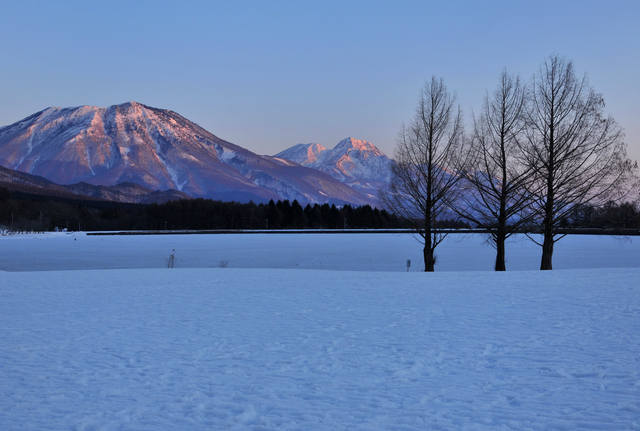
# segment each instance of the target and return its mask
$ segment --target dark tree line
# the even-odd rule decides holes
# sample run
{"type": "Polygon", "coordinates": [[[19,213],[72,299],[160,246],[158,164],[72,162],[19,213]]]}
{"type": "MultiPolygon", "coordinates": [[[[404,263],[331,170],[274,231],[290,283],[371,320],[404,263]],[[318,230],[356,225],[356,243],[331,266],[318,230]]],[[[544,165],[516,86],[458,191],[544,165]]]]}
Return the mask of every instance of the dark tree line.
{"type": "Polygon", "coordinates": [[[149,229],[164,229],[163,223],[167,221],[167,229],[188,229],[193,230],[224,229],[321,229],[368,228],[372,229],[389,228],[398,228],[403,226],[399,218],[387,212],[367,205],[356,207],[348,205],[339,208],[332,204],[318,204],[301,206],[296,199],[292,202],[287,200],[275,202],[271,200],[268,204],[243,203],[215,201],[204,199],[174,201],[160,205],[154,204],[147,206],[147,212],[156,225],[149,229]]]}
{"type": "Polygon", "coordinates": [[[386,229],[408,227],[396,215],[367,205],[356,207],[345,205],[341,207],[327,204],[301,206],[295,199],[292,203],[287,200],[262,204],[213,201],[209,199],[196,199],[173,201],[162,204],[132,204],[91,200],[78,200],[13,192],[0,188],[0,226],[17,231],[52,231],[56,229],[65,229],[73,231],[158,230],[274,229],[386,229]]]}
{"type": "MultiPolygon", "coordinates": [[[[0,227],[17,231],[52,231],[57,228],[74,231],[156,230],[263,229],[389,229],[413,227],[394,214],[367,205],[358,207],[347,205],[339,208],[329,204],[301,206],[297,201],[272,201],[267,204],[225,202],[200,199],[173,201],[163,204],[142,205],[92,200],[87,201],[12,192],[0,187],[0,227]]],[[[609,201],[604,206],[578,205],[559,222],[561,228],[628,229],[640,229],[640,209],[634,203],[609,201]]],[[[470,228],[468,222],[452,219],[440,219],[434,226],[439,229],[448,228],[470,228]]],[[[537,225],[523,226],[523,230],[536,231],[537,225]]]]}
{"type": "Polygon", "coordinates": [[[591,205],[582,205],[573,207],[571,212],[559,222],[561,227],[568,227],[598,229],[640,229],[640,209],[634,204],[630,202],[621,202],[609,201],[603,205],[598,207],[591,205]]]}

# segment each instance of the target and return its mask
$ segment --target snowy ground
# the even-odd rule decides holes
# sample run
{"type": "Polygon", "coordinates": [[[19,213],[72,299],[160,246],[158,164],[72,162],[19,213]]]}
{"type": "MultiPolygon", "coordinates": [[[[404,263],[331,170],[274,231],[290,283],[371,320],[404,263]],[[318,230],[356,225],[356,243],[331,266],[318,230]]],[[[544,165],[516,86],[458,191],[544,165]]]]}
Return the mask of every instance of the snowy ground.
{"type": "MultiPolygon", "coordinates": [[[[509,246],[511,272],[471,271],[403,272],[404,263],[418,245],[404,237],[312,235],[167,237],[93,237],[62,235],[57,236],[0,238],[2,270],[38,269],[42,271],[0,272],[0,430],[62,429],[79,430],[197,430],[206,429],[293,430],[554,429],[640,429],[640,264],[638,245],[602,237],[567,237],[556,255],[556,267],[584,268],[586,258],[600,264],[598,269],[574,269],[546,272],[525,270],[538,265],[539,249],[522,242],[509,246]],[[174,245],[180,268],[163,268],[167,248],[174,245]],[[148,269],[86,270],[101,267],[144,267],[148,269]],[[217,268],[220,259],[229,259],[228,268],[217,268]],[[288,269],[302,266],[343,270],[288,269]],[[206,252],[212,244],[225,253],[206,252]],[[317,248],[314,261],[307,247],[317,248]]],[[[491,266],[493,251],[476,238],[443,244],[440,266],[448,269],[445,259],[481,259],[464,265],[464,269],[491,266]]]]}
{"type": "MultiPolygon", "coordinates": [[[[412,261],[411,271],[423,271],[422,247],[411,234],[234,234],[200,235],[102,236],[87,236],[83,233],[0,236],[0,271],[30,271],[77,269],[159,268],[167,266],[166,260],[173,254],[176,268],[205,268],[220,267],[225,261],[228,268],[319,269],[368,271],[405,271],[408,258],[412,261]]],[[[566,237],[555,245],[554,269],[640,267],[640,237],[619,238],[607,236],[592,236],[579,235],[566,237]]],[[[436,271],[471,271],[494,270],[495,250],[485,243],[485,238],[480,235],[451,234],[436,250],[437,258],[436,271]]],[[[507,243],[507,270],[536,270],[540,267],[541,248],[522,235],[507,243]]]]}

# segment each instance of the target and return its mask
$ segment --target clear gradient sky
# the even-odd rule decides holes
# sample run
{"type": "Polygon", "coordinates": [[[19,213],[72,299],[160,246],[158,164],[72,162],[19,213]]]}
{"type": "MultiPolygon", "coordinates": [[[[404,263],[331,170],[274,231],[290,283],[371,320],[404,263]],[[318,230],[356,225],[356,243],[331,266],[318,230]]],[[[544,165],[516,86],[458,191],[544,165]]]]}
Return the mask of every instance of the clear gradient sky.
{"type": "Polygon", "coordinates": [[[573,60],[577,73],[587,73],[593,87],[605,96],[606,109],[625,130],[631,158],[640,159],[640,0],[434,1],[169,1],[0,1],[0,126],[8,125],[45,108],[87,105],[104,107],[132,100],[155,107],[173,110],[222,138],[261,154],[274,154],[298,143],[316,142],[330,148],[348,136],[369,141],[391,156],[400,126],[412,117],[421,87],[432,75],[443,77],[449,89],[456,92],[468,123],[473,110],[479,111],[485,91],[492,91],[503,68],[528,80],[549,54],[556,53],[573,60]]]}

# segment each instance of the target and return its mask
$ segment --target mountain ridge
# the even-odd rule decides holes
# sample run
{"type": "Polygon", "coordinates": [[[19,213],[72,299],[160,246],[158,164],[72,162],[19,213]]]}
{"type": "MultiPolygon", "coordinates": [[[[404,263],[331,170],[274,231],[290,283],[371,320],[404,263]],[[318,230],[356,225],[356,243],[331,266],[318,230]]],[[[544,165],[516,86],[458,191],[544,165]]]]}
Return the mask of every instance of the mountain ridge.
{"type": "Polygon", "coordinates": [[[31,115],[11,125],[0,128],[0,165],[15,170],[42,176],[60,184],[84,182],[98,186],[110,186],[125,182],[132,182],[154,190],[176,189],[191,196],[227,200],[266,202],[271,199],[297,199],[300,203],[375,204],[373,199],[327,174],[308,167],[287,164],[270,157],[260,156],[244,148],[221,139],[173,111],[150,107],[137,102],[128,103],[101,108],[86,105],[73,108],[48,108],[31,115]]]}
{"type": "Polygon", "coordinates": [[[349,137],[341,141],[332,149],[327,149],[321,145],[315,143],[295,145],[273,156],[293,161],[301,165],[319,170],[328,174],[340,181],[365,194],[372,199],[377,199],[378,190],[386,185],[391,176],[391,159],[370,142],[349,137]]]}
{"type": "Polygon", "coordinates": [[[184,199],[192,199],[189,195],[175,190],[155,191],[134,183],[122,183],[112,186],[96,186],[84,182],[66,185],[57,184],[45,178],[13,170],[0,166],[0,187],[13,191],[45,196],[62,197],[72,199],[92,199],[126,203],[140,203],[144,204],[155,203],[164,203],[171,200],[184,199]]]}

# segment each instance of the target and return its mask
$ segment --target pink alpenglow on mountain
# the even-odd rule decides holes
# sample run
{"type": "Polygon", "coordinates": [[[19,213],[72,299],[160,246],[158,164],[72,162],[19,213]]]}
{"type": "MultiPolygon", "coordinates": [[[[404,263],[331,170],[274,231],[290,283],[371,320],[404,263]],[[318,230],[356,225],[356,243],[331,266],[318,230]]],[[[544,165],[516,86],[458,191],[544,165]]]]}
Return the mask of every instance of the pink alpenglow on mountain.
{"type": "Polygon", "coordinates": [[[333,149],[329,150],[318,144],[299,144],[279,153],[275,157],[290,160],[305,166],[320,170],[364,193],[372,198],[376,198],[379,190],[389,181],[391,174],[390,166],[391,160],[375,146],[367,141],[348,138],[338,143],[333,149]]]}
{"type": "Polygon", "coordinates": [[[0,128],[0,165],[15,170],[41,176],[60,184],[84,182],[96,185],[110,186],[125,182],[136,183],[154,190],[174,189],[195,197],[204,197],[225,200],[266,202],[271,199],[297,199],[300,203],[375,204],[370,197],[322,172],[268,157],[264,157],[221,139],[192,122],[172,111],[153,108],[134,101],[105,108],[84,106],[73,108],[48,108],[11,125],[0,128]]]}

